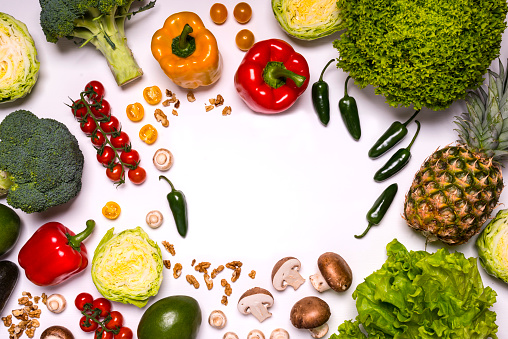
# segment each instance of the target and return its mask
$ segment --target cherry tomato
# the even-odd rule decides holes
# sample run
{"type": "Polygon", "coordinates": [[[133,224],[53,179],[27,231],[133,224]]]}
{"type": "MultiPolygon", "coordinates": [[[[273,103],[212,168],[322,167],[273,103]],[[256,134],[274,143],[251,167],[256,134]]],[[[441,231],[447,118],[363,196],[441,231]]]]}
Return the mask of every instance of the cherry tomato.
{"type": "Polygon", "coordinates": [[[226,20],[228,15],[226,6],[221,3],[214,3],[210,9],[210,14],[212,21],[216,24],[223,24],[226,20]]]}
{"type": "Polygon", "coordinates": [[[128,165],[136,166],[140,160],[140,158],[139,154],[136,150],[132,149],[131,150],[122,152],[120,156],[120,160],[124,163],[128,165]]]}
{"type": "Polygon", "coordinates": [[[127,117],[133,122],[137,122],[143,119],[144,115],[144,107],[139,102],[135,102],[137,103],[127,105],[126,110],[127,117]]]}
{"type": "Polygon", "coordinates": [[[108,299],[104,298],[97,298],[96,300],[95,298],[92,304],[92,309],[97,309],[97,308],[102,312],[98,315],[101,317],[103,317],[107,316],[108,313],[111,312],[111,307],[112,307],[111,303],[108,299]]]}
{"type": "Polygon", "coordinates": [[[91,116],[87,116],[87,118],[80,122],[80,127],[83,132],[88,136],[90,135],[96,130],[97,126],[95,121],[91,116]]]}
{"type": "Polygon", "coordinates": [[[234,8],[233,13],[235,18],[239,23],[244,24],[248,22],[251,18],[252,14],[252,9],[250,5],[244,2],[239,2],[234,8]]]}
{"type": "Polygon", "coordinates": [[[146,179],[146,171],[141,167],[139,166],[134,169],[129,169],[128,174],[129,179],[135,184],[142,184],[146,179]]]}
{"type": "Polygon", "coordinates": [[[155,105],[159,103],[161,101],[162,97],[162,93],[159,87],[157,86],[149,86],[151,87],[146,87],[143,92],[143,96],[147,103],[151,105],[155,105]]]}
{"type": "Polygon", "coordinates": [[[150,124],[147,124],[141,128],[139,132],[139,136],[141,140],[148,144],[153,144],[156,140],[158,136],[158,133],[156,128],[150,124]]]}
{"type": "Polygon", "coordinates": [[[120,208],[119,204],[113,201],[108,201],[102,209],[102,214],[108,219],[112,220],[117,219],[121,212],[121,208],[120,208]]]}
{"type": "Polygon", "coordinates": [[[117,311],[113,311],[111,312],[110,313],[111,319],[105,324],[105,328],[112,330],[116,330],[117,328],[121,328],[123,325],[123,317],[121,313],[117,311]]]}
{"type": "Polygon", "coordinates": [[[246,51],[250,49],[254,43],[255,39],[253,34],[250,30],[244,29],[240,31],[239,31],[236,36],[236,43],[238,48],[243,51],[246,51]]]}
{"type": "Polygon", "coordinates": [[[111,107],[109,103],[109,102],[104,99],[97,101],[96,104],[90,106],[91,111],[94,116],[98,119],[105,119],[110,116],[111,116],[111,107]]]}
{"type": "Polygon", "coordinates": [[[130,139],[127,133],[126,133],[122,131],[116,136],[111,136],[110,141],[113,147],[118,149],[122,149],[126,146],[130,144],[130,139]]]}
{"type": "Polygon", "coordinates": [[[84,309],[85,304],[89,304],[91,305],[93,301],[93,297],[91,294],[82,292],[84,293],[82,293],[78,294],[75,300],[75,305],[78,310],[83,311],[84,309]]]}
{"type": "Polygon", "coordinates": [[[97,155],[97,161],[106,166],[108,165],[114,160],[116,156],[114,150],[109,146],[104,146],[102,149],[98,150],[97,155]]]}
{"type": "Polygon", "coordinates": [[[119,120],[114,116],[110,116],[109,119],[109,121],[104,121],[100,122],[100,126],[105,133],[112,133],[120,130],[121,125],[120,124],[119,120]]]}
{"type": "Polygon", "coordinates": [[[91,80],[85,87],[85,91],[87,92],[91,92],[85,96],[94,102],[101,99],[105,94],[105,90],[103,84],[100,82],[95,80],[91,80]]]}
{"type": "Polygon", "coordinates": [[[98,147],[102,146],[105,142],[106,140],[106,138],[102,132],[98,131],[96,131],[96,133],[92,135],[91,140],[92,144],[98,147]]]}
{"type": "Polygon", "coordinates": [[[79,323],[80,328],[85,332],[92,332],[96,330],[98,326],[97,322],[96,322],[92,320],[87,320],[86,316],[82,316],[79,323]]]}
{"type": "Polygon", "coordinates": [[[114,339],[132,339],[133,337],[133,333],[131,329],[127,327],[122,327],[119,332],[118,334],[114,335],[114,339]]]}
{"type": "Polygon", "coordinates": [[[105,331],[100,327],[95,331],[94,338],[95,339],[114,339],[114,335],[113,332],[105,331]]]}
{"type": "Polygon", "coordinates": [[[72,106],[71,108],[72,112],[76,119],[80,120],[83,116],[85,116],[87,112],[87,108],[84,102],[80,99],[75,101],[74,101],[72,106]]]}
{"type": "Polygon", "coordinates": [[[111,170],[108,166],[108,168],[106,168],[106,174],[109,179],[114,182],[117,182],[122,180],[123,179],[122,174],[122,165],[118,164],[117,164],[113,166],[111,170]]]}

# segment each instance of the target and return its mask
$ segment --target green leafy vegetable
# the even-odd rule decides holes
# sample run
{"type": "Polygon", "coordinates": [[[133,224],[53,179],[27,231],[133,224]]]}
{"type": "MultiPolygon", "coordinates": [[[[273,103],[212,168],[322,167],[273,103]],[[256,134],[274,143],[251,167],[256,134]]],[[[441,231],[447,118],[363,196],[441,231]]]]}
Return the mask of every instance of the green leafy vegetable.
{"type": "Polygon", "coordinates": [[[478,237],[476,243],[481,264],[488,273],[508,283],[508,258],[507,254],[508,244],[508,209],[504,209],[499,211],[494,219],[493,218],[483,230],[478,237]]]}
{"type": "Polygon", "coordinates": [[[410,0],[338,0],[339,16],[346,31],[333,43],[339,52],[338,66],[350,75],[361,88],[371,85],[375,87],[375,93],[385,96],[387,103],[395,107],[413,105],[414,109],[425,107],[434,110],[445,109],[454,101],[465,97],[466,91],[478,88],[483,82],[482,78],[493,59],[499,56],[502,34],[506,27],[505,19],[508,9],[507,0],[487,0],[480,2],[473,0],[430,0],[426,1],[410,0]]]}
{"type": "Polygon", "coordinates": [[[381,268],[367,277],[363,283],[359,284],[353,293],[358,313],[355,321],[347,321],[340,325],[338,334],[333,334],[329,339],[362,338],[419,338],[428,339],[432,338],[463,339],[497,338],[496,313],[488,309],[496,302],[496,292],[489,287],[484,287],[480,276],[475,258],[467,258],[460,252],[450,253],[447,249],[443,248],[432,254],[425,251],[409,251],[395,239],[387,245],[388,258],[381,268]],[[360,330],[361,323],[368,336],[360,330]]]}
{"type": "Polygon", "coordinates": [[[38,73],[40,65],[36,58],[37,52],[34,42],[25,24],[24,23],[5,13],[0,13],[0,103],[13,101],[23,97],[30,93],[38,78],[38,73]]]}

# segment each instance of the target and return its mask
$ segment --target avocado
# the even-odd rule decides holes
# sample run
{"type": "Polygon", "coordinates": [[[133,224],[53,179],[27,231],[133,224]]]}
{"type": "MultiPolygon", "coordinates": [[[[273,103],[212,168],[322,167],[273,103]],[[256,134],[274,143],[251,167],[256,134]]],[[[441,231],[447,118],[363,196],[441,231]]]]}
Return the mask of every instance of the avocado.
{"type": "Polygon", "coordinates": [[[17,283],[19,276],[19,270],[18,266],[14,263],[8,260],[0,261],[0,314],[1,314],[9,298],[17,283]]]}
{"type": "Polygon", "coordinates": [[[7,253],[13,248],[17,241],[19,237],[20,233],[20,226],[21,222],[19,217],[14,210],[7,206],[0,203],[0,256],[1,256],[7,253]]]}
{"type": "Polygon", "coordinates": [[[201,324],[202,318],[200,306],[194,298],[183,295],[165,297],[157,301],[148,308],[142,316],[138,325],[137,332],[138,339],[152,339],[156,338],[173,339],[196,339],[201,324]]]}

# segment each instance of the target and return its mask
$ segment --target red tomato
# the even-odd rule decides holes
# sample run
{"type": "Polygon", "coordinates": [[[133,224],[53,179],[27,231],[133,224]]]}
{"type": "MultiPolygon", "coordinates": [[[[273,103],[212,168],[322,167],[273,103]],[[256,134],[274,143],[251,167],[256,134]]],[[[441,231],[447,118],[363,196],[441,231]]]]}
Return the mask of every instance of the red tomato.
{"type": "Polygon", "coordinates": [[[95,339],[114,339],[114,335],[113,332],[106,331],[101,328],[99,328],[95,331],[94,338],[95,339]]]}
{"type": "Polygon", "coordinates": [[[133,337],[133,333],[131,329],[127,327],[122,327],[119,332],[118,334],[114,335],[114,339],[132,339],[133,337]]]}
{"type": "Polygon", "coordinates": [[[108,299],[104,298],[98,298],[94,300],[92,304],[92,308],[93,310],[98,309],[102,312],[98,315],[101,317],[106,317],[108,313],[112,312],[111,311],[111,307],[112,307],[111,303],[108,299]]]}
{"type": "Polygon", "coordinates": [[[104,99],[102,99],[90,106],[91,111],[94,116],[99,119],[104,119],[111,116],[111,107],[109,103],[109,102],[104,99]]]}
{"type": "Polygon", "coordinates": [[[100,126],[105,133],[112,133],[120,130],[120,124],[119,120],[115,117],[114,116],[110,116],[109,121],[106,121],[100,122],[100,126]]]}
{"type": "Polygon", "coordinates": [[[124,163],[128,165],[136,166],[139,163],[140,159],[139,153],[136,150],[132,149],[130,151],[126,151],[122,152],[120,156],[120,160],[124,163]]]}
{"type": "Polygon", "coordinates": [[[91,138],[91,140],[92,144],[98,147],[102,146],[105,143],[106,139],[106,138],[102,132],[98,131],[96,131],[96,132],[91,138]]]}
{"type": "Polygon", "coordinates": [[[98,150],[97,155],[97,160],[102,164],[106,166],[108,165],[115,159],[116,155],[113,149],[109,146],[104,146],[102,149],[98,150]]]}
{"type": "Polygon", "coordinates": [[[85,121],[80,122],[80,127],[83,132],[87,135],[91,135],[96,129],[97,126],[95,121],[92,117],[88,116],[87,117],[85,121]]]}
{"type": "Polygon", "coordinates": [[[75,101],[74,101],[72,106],[71,107],[72,112],[76,119],[80,119],[84,116],[85,116],[87,112],[87,108],[84,102],[80,99],[75,101]]]}
{"type": "Polygon", "coordinates": [[[83,311],[84,309],[85,304],[90,304],[90,307],[93,301],[93,297],[91,294],[87,293],[82,293],[78,294],[75,300],[75,305],[78,310],[83,311]]]}
{"type": "Polygon", "coordinates": [[[80,328],[85,332],[92,332],[96,330],[98,326],[97,322],[96,322],[92,320],[87,320],[86,316],[82,316],[79,323],[80,328]]]}
{"type": "Polygon", "coordinates": [[[117,164],[113,166],[111,170],[108,168],[106,169],[106,173],[109,179],[113,181],[113,182],[117,182],[122,180],[122,165],[118,164],[117,164]]]}
{"type": "Polygon", "coordinates": [[[113,147],[118,149],[122,149],[126,146],[130,144],[130,139],[126,132],[121,131],[117,136],[111,136],[110,140],[113,147]]]}
{"type": "Polygon", "coordinates": [[[128,176],[132,183],[133,182],[135,184],[142,184],[146,179],[146,171],[141,167],[139,166],[134,169],[130,169],[128,172],[128,176]]]}
{"type": "Polygon", "coordinates": [[[114,311],[110,312],[111,319],[105,324],[105,328],[112,330],[115,330],[121,328],[123,325],[123,317],[121,313],[117,311],[114,311]]]}
{"type": "Polygon", "coordinates": [[[100,100],[100,98],[104,97],[105,93],[104,85],[100,82],[95,80],[91,80],[85,87],[85,92],[89,92],[90,93],[85,96],[91,100],[95,101],[100,100]]]}

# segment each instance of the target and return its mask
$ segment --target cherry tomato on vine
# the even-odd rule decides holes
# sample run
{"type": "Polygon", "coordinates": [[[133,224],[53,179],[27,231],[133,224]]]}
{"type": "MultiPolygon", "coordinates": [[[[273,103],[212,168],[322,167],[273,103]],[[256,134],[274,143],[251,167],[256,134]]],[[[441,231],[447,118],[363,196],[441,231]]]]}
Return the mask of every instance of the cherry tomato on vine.
{"type": "Polygon", "coordinates": [[[129,169],[128,174],[129,179],[135,184],[142,184],[146,179],[146,171],[141,167],[139,166],[134,169],[129,169]]]}
{"type": "Polygon", "coordinates": [[[98,147],[102,146],[105,142],[106,140],[106,138],[102,132],[98,131],[96,131],[96,133],[92,135],[91,140],[92,144],[98,147]]]}
{"type": "Polygon", "coordinates": [[[71,108],[72,112],[76,119],[80,119],[84,116],[85,116],[87,112],[87,108],[84,103],[83,100],[79,99],[79,100],[74,101],[72,106],[71,108]]]}
{"type": "Polygon", "coordinates": [[[240,2],[234,7],[233,14],[238,23],[244,24],[248,22],[251,18],[252,14],[252,9],[250,5],[244,2],[240,2]]]}
{"type": "Polygon", "coordinates": [[[109,102],[104,99],[98,101],[92,105],[90,107],[92,114],[98,119],[104,119],[111,116],[111,107],[109,103],[109,102]]]}
{"type": "Polygon", "coordinates": [[[133,337],[133,333],[131,329],[127,327],[122,327],[119,332],[118,334],[114,335],[114,339],[132,339],[133,337]]]}
{"type": "Polygon", "coordinates": [[[83,311],[84,309],[85,304],[90,304],[90,306],[93,302],[93,296],[90,294],[84,292],[77,295],[75,301],[75,305],[78,310],[83,311]]]}
{"type": "Polygon", "coordinates": [[[119,120],[114,116],[110,116],[109,119],[109,121],[104,121],[100,122],[100,126],[105,133],[112,133],[120,130],[121,125],[120,124],[119,120]]]}
{"type": "Polygon", "coordinates": [[[140,158],[139,154],[136,150],[132,149],[131,150],[122,152],[120,156],[120,160],[124,163],[128,165],[136,166],[140,160],[140,158]]]}
{"type": "Polygon", "coordinates": [[[108,165],[114,160],[116,156],[114,150],[109,146],[104,146],[102,149],[98,150],[97,155],[97,161],[106,166],[108,165]]]}
{"type": "Polygon", "coordinates": [[[130,144],[130,139],[127,133],[126,133],[122,131],[117,135],[115,136],[111,136],[110,141],[113,147],[119,149],[121,149],[130,144]]]}
{"type": "Polygon", "coordinates": [[[114,182],[117,182],[122,180],[122,165],[118,164],[116,164],[110,170],[109,166],[107,169],[106,167],[106,174],[109,179],[114,182]]]}
{"type": "Polygon", "coordinates": [[[95,102],[95,101],[100,100],[100,98],[104,97],[105,93],[104,85],[100,82],[95,80],[91,80],[85,87],[86,92],[90,91],[90,94],[85,95],[89,98],[89,99],[95,102]]]}
{"type": "Polygon", "coordinates": [[[137,122],[142,120],[144,116],[144,108],[141,103],[137,102],[136,103],[127,105],[126,110],[127,117],[133,122],[137,122]]]}
{"type": "Polygon", "coordinates": [[[222,24],[226,21],[228,13],[225,5],[221,3],[216,3],[211,6],[210,11],[210,16],[212,20],[215,24],[222,24]]]}
{"type": "Polygon", "coordinates": [[[97,126],[95,121],[92,117],[88,116],[87,117],[84,121],[80,122],[80,127],[83,132],[88,136],[90,135],[96,130],[97,126]]]}
{"type": "Polygon", "coordinates": [[[105,328],[112,330],[115,330],[121,328],[123,325],[123,320],[124,320],[123,316],[120,312],[116,311],[111,311],[113,312],[110,312],[111,319],[105,324],[105,328]]]}
{"type": "Polygon", "coordinates": [[[98,316],[103,317],[107,316],[107,314],[111,312],[112,303],[107,299],[105,298],[96,298],[92,303],[92,309],[98,309],[102,312],[98,316]]]}
{"type": "Polygon", "coordinates": [[[94,337],[94,339],[114,339],[114,335],[113,332],[106,331],[99,327],[95,332],[94,337]]]}
{"type": "Polygon", "coordinates": [[[79,322],[79,325],[82,331],[83,330],[85,332],[92,332],[96,330],[98,326],[97,322],[90,320],[87,321],[87,317],[86,316],[82,316],[79,322]]]}
{"type": "Polygon", "coordinates": [[[146,87],[143,91],[143,96],[147,103],[151,105],[155,105],[159,103],[162,99],[162,93],[159,87],[157,86],[149,86],[151,87],[146,87]]]}

